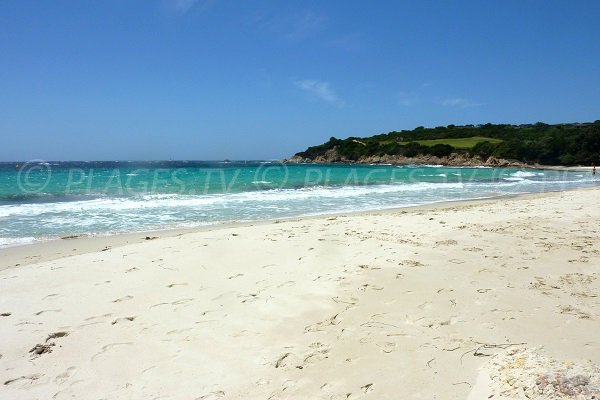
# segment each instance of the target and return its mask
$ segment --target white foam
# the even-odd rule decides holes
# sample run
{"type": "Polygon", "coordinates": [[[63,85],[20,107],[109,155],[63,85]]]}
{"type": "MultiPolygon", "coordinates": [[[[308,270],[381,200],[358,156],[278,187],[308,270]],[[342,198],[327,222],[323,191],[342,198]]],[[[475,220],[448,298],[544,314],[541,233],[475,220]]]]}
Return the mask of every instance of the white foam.
{"type": "Polygon", "coordinates": [[[1,238],[0,236],[0,248],[12,247],[22,245],[29,244],[34,242],[37,240],[33,237],[11,238],[12,237],[6,238],[1,238]]]}
{"type": "Polygon", "coordinates": [[[541,173],[537,173],[528,171],[524,171],[520,170],[510,175],[513,177],[517,178],[524,178],[538,176],[542,176],[545,174],[541,173]]]}
{"type": "MultiPolygon", "coordinates": [[[[160,193],[119,197],[82,198],[77,201],[0,205],[0,235],[14,237],[0,239],[0,246],[29,243],[39,232],[48,237],[57,237],[76,228],[79,233],[98,233],[102,234],[181,226],[194,226],[234,220],[239,221],[302,215],[386,208],[480,197],[490,193],[494,195],[564,189],[568,187],[592,183],[593,179],[588,175],[583,178],[572,175],[559,176],[549,173],[540,179],[541,172],[509,170],[500,175],[494,174],[493,179],[503,178],[499,181],[478,181],[466,179],[462,182],[448,182],[444,179],[436,179],[444,182],[402,182],[373,185],[317,186],[288,189],[254,190],[243,192],[211,194],[202,193],[203,187],[199,187],[197,194],[160,193]],[[13,238],[18,235],[28,236],[24,238],[13,238]]],[[[429,170],[430,177],[445,176],[440,170],[429,170]]],[[[256,180],[255,185],[276,183],[256,180]]],[[[443,169],[449,174],[460,175],[443,169]]]]}
{"type": "Polygon", "coordinates": [[[145,209],[161,209],[198,208],[219,205],[224,207],[230,204],[239,204],[249,202],[270,203],[314,199],[336,199],[350,197],[366,196],[375,194],[415,192],[432,190],[453,189],[460,189],[465,186],[461,183],[435,183],[419,182],[410,184],[403,183],[387,185],[353,186],[328,187],[318,186],[295,189],[278,189],[225,194],[195,195],[167,194],[154,194],[125,198],[102,198],[70,202],[40,203],[0,206],[0,218],[19,216],[31,217],[52,214],[72,214],[92,212],[98,213],[107,212],[121,212],[145,209]]]}

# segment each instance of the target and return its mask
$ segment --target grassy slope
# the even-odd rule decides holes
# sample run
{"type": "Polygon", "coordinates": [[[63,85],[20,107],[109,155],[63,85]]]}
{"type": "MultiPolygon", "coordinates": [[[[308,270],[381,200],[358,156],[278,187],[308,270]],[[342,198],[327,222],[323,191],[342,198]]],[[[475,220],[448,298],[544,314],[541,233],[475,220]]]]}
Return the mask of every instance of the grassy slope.
{"type": "MultiPolygon", "coordinates": [[[[425,146],[433,146],[437,144],[445,144],[450,145],[458,149],[469,149],[473,148],[476,144],[487,141],[491,143],[499,143],[503,140],[498,139],[483,137],[470,137],[468,138],[451,138],[445,139],[423,140],[416,140],[415,142],[425,146]]],[[[398,142],[398,144],[404,145],[410,142],[398,142]]]]}

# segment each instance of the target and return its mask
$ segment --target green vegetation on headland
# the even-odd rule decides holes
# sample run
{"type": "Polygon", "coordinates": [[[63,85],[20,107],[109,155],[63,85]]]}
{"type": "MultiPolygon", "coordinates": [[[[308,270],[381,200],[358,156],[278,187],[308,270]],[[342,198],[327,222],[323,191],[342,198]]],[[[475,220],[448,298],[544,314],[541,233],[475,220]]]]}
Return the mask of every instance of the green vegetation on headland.
{"type": "Polygon", "coordinates": [[[344,139],[332,138],[327,142],[296,154],[290,161],[340,162],[396,162],[420,157],[427,161],[433,158],[442,160],[455,159],[494,164],[499,160],[509,160],[514,163],[549,165],[585,165],[600,164],[600,119],[592,123],[573,123],[549,125],[542,123],[519,125],[497,124],[472,125],[429,128],[419,127],[413,130],[394,131],[365,138],[351,137],[344,139]]]}
{"type": "MultiPolygon", "coordinates": [[[[497,143],[502,142],[502,140],[493,138],[481,137],[473,137],[471,138],[460,138],[454,139],[450,138],[446,139],[416,140],[414,142],[422,145],[431,147],[437,144],[446,144],[451,146],[456,149],[471,149],[476,145],[483,142],[497,143]]],[[[411,143],[407,141],[405,142],[399,142],[399,144],[406,145],[411,143]]]]}

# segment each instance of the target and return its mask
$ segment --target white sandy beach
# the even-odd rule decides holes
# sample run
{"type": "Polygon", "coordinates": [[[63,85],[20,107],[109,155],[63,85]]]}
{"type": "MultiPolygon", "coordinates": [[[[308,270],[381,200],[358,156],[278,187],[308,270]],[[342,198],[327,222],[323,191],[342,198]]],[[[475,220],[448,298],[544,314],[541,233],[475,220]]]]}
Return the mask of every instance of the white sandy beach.
{"type": "Polygon", "coordinates": [[[77,239],[0,250],[0,353],[0,399],[454,399],[500,397],[500,389],[509,398],[542,398],[538,388],[488,388],[479,371],[498,371],[490,355],[529,350],[582,369],[592,388],[600,356],[600,189],[593,189],[341,216],[310,218],[165,235],[154,240],[140,241],[141,235],[127,245],[114,238],[77,239]]]}

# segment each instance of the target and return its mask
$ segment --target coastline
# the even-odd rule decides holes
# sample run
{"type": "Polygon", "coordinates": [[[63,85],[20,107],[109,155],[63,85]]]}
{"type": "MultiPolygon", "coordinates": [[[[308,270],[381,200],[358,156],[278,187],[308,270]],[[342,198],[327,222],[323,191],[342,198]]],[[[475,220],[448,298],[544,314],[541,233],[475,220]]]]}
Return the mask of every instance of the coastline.
{"type": "Polygon", "coordinates": [[[281,163],[298,164],[317,164],[346,165],[382,165],[403,166],[414,165],[419,166],[436,165],[440,165],[444,167],[471,168],[513,168],[534,169],[564,171],[591,171],[593,167],[582,165],[569,166],[557,165],[529,164],[516,161],[492,158],[490,161],[479,159],[462,158],[456,157],[455,162],[448,162],[447,158],[432,157],[422,158],[418,157],[404,158],[400,161],[393,158],[378,158],[374,159],[370,158],[354,161],[350,160],[316,159],[306,159],[291,157],[293,158],[280,160],[281,163]]]}
{"type": "MultiPolygon", "coordinates": [[[[600,313],[600,241],[597,222],[600,218],[600,188],[574,190],[339,215],[298,218],[177,233],[147,241],[137,234],[138,242],[98,249],[107,238],[89,238],[90,252],[36,262],[0,271],[0,313],[1,395],[14,399],[43,398],[156,398],[329,398],[390,398],[402,392],[404,398],[466,398],[480,378],[479,369],[494,367],[492,353],[510,357],[507,352],[522,347],[575,365],[600,364],[598,332],[600,313]]],[[[84,241],[76,239],[60,241],[69,247],[84,241]]],[[[25,246],[32,256],[40,247],[25,246]]]]}
{"type": "Polygon", "coordinates": [[[299,222],[303,220],[318,220],[323,218],[361,216],[412,212],[413,213],[428,210],[443,209],[448,207],[474,205],[495,201],[500,199],[544,197],[549,194],[580,190],[595,190],[595,188],[578,188],[566,190],[531,193],[507,194],[477,199],[455,200],[443,201],[414,206],[385,208],[359,211],[296,216],[262,220],[235,222],[225,222],[190,228],[173,228],[92,236],[88,235],[78,235],[74,237],[55,238],[19,245],[0,248],[0,270],[14,268],[34,263],[50,261],[65,257],[101,251],[107,248],[112,248],[164,238],[177,237],[188,234],[233,228],[261,226],[284,222],[299,222]]]}

